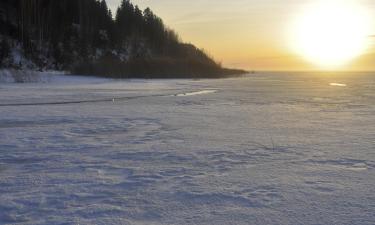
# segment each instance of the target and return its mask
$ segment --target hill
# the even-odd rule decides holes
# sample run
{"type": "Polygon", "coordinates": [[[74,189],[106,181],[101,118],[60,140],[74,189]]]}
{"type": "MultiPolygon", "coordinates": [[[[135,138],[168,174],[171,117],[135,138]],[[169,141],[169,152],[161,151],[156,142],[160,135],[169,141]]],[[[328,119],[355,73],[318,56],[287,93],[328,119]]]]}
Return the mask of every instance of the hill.
{"type": "Polygon", "coordinates": [[[162,20],[148,8],[142,11],[128,0],[123,0],[114,17],[108,8],[105,0],[14,0],[1,0],[0,5],[0,67],[7,68],[48,70],[52,69],[70,71],[71,73],[120,78],[211,78],[222,77],[235,74],[244,73],[244,71],[223,68],[202,50],[191,44],[183,43],[175,32],[164,24],[162,20]]]}

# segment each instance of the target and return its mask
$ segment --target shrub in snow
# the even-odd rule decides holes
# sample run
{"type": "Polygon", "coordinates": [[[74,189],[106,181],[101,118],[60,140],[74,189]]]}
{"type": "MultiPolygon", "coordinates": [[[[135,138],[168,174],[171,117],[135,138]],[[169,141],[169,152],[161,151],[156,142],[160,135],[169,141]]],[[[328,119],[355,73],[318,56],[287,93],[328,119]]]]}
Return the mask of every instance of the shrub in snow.
{"type": "Polygon", "coordinates": [[[10,70],[0,70],[0,83],[13,83],[14,81],[14,80],[10,72],[8,71],[10,70]]]}
{"type": "Polygon", "coordinates": [[[12,70],[11,75],[12,73],[13,78],[16,83],[29,83],[38,82],[42,79],[41,78],[39,73],[34,71],[16,70],[12,70]]]}
{"type": "Polygon", "coordinates": [[[6,66],[3,64],[5,64],[4,62],[9,55],[10,50],[10,46],[9,45],[5,40],[1,40],[0,45],[0,65],[1,67],[6,66]]]}

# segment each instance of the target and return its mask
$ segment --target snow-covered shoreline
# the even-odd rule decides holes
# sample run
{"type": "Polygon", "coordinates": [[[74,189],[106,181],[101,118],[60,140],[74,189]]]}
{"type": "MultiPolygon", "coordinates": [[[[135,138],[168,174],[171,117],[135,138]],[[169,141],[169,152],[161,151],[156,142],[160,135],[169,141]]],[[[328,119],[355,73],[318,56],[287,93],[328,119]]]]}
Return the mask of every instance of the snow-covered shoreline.
{"type": "Polygon", "coordinates": [[[75,75],[71,75],[65,71],[43,71],[27,70],[5,69],[0,69],[0,84],[3,83],[42,83],[67,84],[72,83],[70,84],[88,83],[104,81],[110,81],[113,79],[106,78],[92,77],[75,75]]]}
{"type": "Polygon", "coordinates": [[[0,83],[48,83],[54,81],[56,78],[61,77],[67,73],[63,71],[46,71],[40,72],[42,71],[28,70],[6,69],[1,69],[0,72],[0,83]]]}

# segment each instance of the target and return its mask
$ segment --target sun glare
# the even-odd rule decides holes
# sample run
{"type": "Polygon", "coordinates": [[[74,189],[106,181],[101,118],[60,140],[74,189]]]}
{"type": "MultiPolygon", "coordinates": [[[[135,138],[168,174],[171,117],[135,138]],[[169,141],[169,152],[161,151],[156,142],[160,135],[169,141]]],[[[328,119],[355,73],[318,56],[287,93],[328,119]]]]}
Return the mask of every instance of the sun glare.
{"type": "Polygon", "coordinates": [[[288,32],[291,37],[289,41],[295,51],[306,59],[321,67],[328,68],[336,68],[341,66],[352,60],[362,54],[368,46],[368,37],[371,30],[371,19],[365,7],[360,5],[354,1],[322,0],[309,5],[303,9],[301,14],[298,15],[293,23],[292,30],[288,32]]]}

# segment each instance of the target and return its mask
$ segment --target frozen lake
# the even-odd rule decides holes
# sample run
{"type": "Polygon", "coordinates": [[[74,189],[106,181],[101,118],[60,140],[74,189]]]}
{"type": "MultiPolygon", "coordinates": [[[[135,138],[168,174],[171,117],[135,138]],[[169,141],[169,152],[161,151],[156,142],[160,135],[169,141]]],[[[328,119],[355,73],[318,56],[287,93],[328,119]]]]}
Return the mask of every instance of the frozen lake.
{"type": "Polygon", "coordinates": [[[239,78],[216,80],[140,80],[122,81],[84,78],[54,79],[47,83],[25,84],[0,84],[0,224],[174,224],[178,225],[197,224],[223,225],[234,224],[287,225],[333,225],[375,225],[375,74],[261,74],[239,78]]]}

